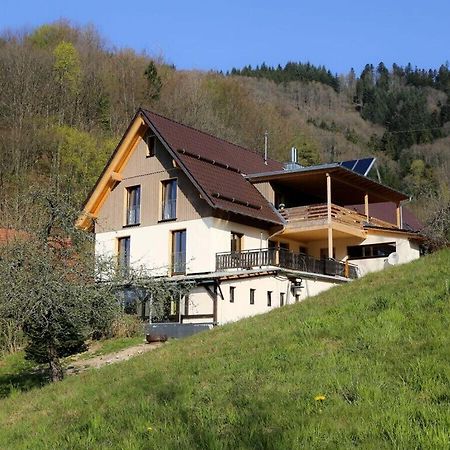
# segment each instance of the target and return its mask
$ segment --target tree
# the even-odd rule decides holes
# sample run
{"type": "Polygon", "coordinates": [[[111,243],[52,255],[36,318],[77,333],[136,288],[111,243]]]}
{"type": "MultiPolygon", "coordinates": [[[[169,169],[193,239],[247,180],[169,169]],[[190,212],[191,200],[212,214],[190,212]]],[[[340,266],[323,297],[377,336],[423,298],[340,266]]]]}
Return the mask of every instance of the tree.
{"type": "Polygon", "coordinates": [[[162,85],[161,78],[158,73],[157,68],[153,61],[150,61],[145,70],[144,74],[147,80],[148,86],[148,95],[151,100],[155,100],[159,98],[160,93],[162,85]]]}
{"type": "Polygon", "coordinates": [[[105,267],[100,261],[95,261],[90,251],[89,235],[74,228],[75,211],[68,207],[66,203],[50,192],[33,192],[32,200],[38,207],[27,231],[19,234],[17,238],[0,248],[0,314],[2,318],[14,320],[22,328],[27,340],[25,349],[26,357],[40,363],[48,364],[50,377],[54,381],[62,379],[63,373],[60,358],[77,352],[84,348],[86,339],[96,333],[105,331],[119,311],[114,283],[96,283],[95,275],[100,270],[105,274],[105,267]]]}

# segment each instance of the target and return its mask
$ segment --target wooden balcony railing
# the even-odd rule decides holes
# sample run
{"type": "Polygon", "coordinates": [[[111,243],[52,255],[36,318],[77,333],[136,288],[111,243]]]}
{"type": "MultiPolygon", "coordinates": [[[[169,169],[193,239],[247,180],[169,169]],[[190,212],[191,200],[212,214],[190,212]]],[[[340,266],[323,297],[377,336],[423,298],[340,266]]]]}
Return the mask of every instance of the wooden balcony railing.
{"type": "Polygon", "coordinates": [[[275,266],[287,269],[296,270],[304,272],[334,276],[340,276],[353,279],[358,277],[357,266],[332,259],[317,259],[306,254],[296,253],[282,249],[262,249],[258,250],[247,250],[239,252],[225,252],[216,254],[216,271],[231,269],[249,269],[267,266],[275,266]]]}
{"type": "MultiPolygon", "coordinates": [[[[313,205],[287,208],[279,210],[280,214],[286,219],[290,227],[301,227],[319,223],[326,224],[328,219],[328,212],[326,203],[313,205]]],[[[370,217],[368,221],[366,216],[357,212],[338,205],[331,204],[331,218],[332,222],[337,222],[362,229],[364,225],[368,223],[385,228],[397,228],[395,225],[376,218],[370,217]]]]}

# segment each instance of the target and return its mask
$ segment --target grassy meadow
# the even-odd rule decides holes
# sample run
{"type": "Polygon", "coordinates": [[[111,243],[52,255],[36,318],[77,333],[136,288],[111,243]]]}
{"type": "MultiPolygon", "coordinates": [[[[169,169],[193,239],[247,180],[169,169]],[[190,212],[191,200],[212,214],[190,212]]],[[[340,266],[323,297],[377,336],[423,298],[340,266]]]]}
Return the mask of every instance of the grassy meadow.
{"type": "Polygon", "coordinates": [[[14,391],[0,401],[0,449],[301,449],[347,449],[351,448],[450,449],[450,250],[423,258],[408,265],[394,267],[326,292],[317,297],[179,341],[171,341],[159,349],[125,362],[82,373],[55,384],[32,388],[26,392],[14,391]]]}

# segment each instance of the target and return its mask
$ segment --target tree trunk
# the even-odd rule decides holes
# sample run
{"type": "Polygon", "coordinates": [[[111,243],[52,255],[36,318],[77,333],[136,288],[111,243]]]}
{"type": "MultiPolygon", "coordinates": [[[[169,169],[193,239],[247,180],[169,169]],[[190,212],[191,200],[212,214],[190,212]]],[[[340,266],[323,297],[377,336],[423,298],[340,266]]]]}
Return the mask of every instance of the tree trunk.
{"type": "Polygon", "coordinates": [[[60,381],[64,378],[64,374],[62,366],[59,358],[54,350],[55,349],[50,349],[49,354],[50,358],[49,359],[49,366],[51,379],[53,382],[60,381]]]}

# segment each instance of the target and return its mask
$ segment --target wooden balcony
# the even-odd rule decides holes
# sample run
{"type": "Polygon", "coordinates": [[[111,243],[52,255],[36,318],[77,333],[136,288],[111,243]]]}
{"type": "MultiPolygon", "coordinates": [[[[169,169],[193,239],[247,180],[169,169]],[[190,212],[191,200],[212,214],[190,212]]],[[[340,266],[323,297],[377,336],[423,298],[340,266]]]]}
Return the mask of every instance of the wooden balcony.
{"type": "Polygon", "coordinates": [[[353,279],[358,277],[357,267],[347,262],[345,263],[328,258],[324,259],[317,259],[305,254],[296,253],[281,249],[257,249],[238,252],[216,253],[216,270],[219,271],[230,269],[249,269],[272,266],[309,273],[333,276],[339,276],[353,279]]]}
{"type": "Polygon", "coordinates": [[[335,232],[335,237],[344,237],[349,235],[360,237],[365,237],[364,225],[369,224],[387,228],[397,229],[396,225],[371,217],[367,218],[367,216],[338,205],[330,204],[330,212],[326,204],[317,204],[312,205],[280,209],[280,212],[287,222],[286,228],[283,234],[298,234],[298,237],[311,238],[319,239],[326,236],[326,230],[331,227],[335,232]]]}

